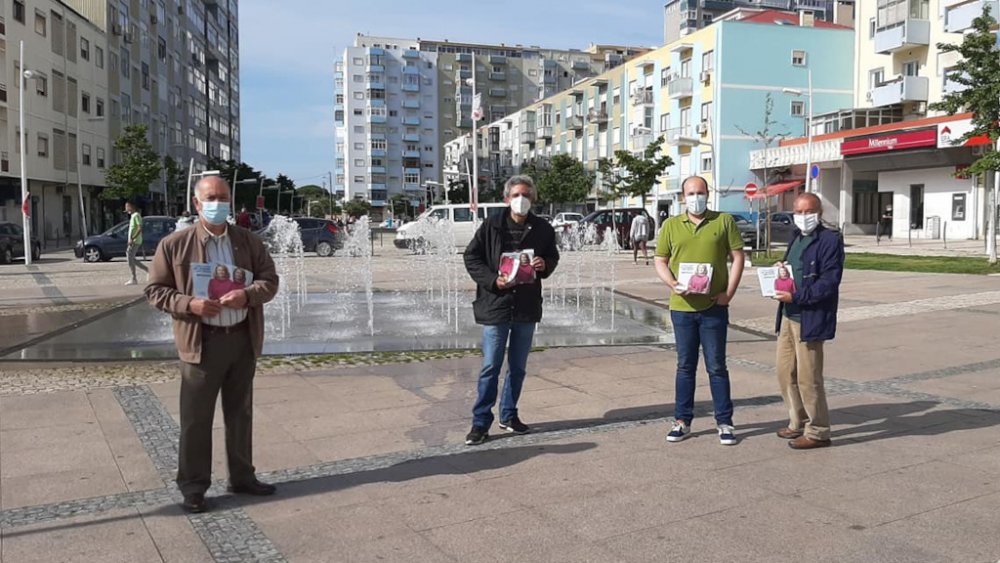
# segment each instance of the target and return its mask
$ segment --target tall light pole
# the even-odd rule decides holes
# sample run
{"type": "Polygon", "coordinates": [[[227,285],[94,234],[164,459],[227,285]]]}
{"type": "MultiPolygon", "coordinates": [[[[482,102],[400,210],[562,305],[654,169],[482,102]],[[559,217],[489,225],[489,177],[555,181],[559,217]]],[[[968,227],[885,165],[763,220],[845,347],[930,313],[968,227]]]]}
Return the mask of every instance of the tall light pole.
{"type": "Polygon", "coordinates": [[[25,125],[25,107],[24,84],[27,78],[31,77],[30,71],[25,70],[24,47],[24,42],[20,40],[19,52],[20,72],[24,76],[18,76],[19,98],[19,117],[20,153],[21,165],[20,169],[21,177],[22,206],[24,259],[26,265],[31,265],[31,227],[29,214],[26,210],[30,210],[30,203],[28,199],[28,192],[26,168],[26,155],[27,135],[25,125]]]}
{"type": "Polygon", "coordinates": [[[190,158],[189,173],[187,189],[187,197],[186,208],[189,213],[192,199],[191,195],[191,191],[193,187],[195,177],[201,178],[207,176],[216,176],[220,174],[220,170],[208,170],[198,173],[193,173],[194,159],[190,158]]]}
{"type": "MultiPolygon", "coordinates": [[[[812,150],[813,140],[812,123],[814,111],[813,104],[813,90],[811,69],[807,69],[807,90],[806,94],[807,98],[808,110],[806,120],[807,144],[806,186],[806,191],[811,193],[815,192],[812,175],[812,150]]],[[[803,96],[803,91],[799,89],[782,88],[784,93],[796,96],[803,96]]]]}
{"type": "Polygon", "coordinates": [[[476,85],[476,73],[477,61],[474,53],[472,56],[472,77],[466,81],[471,87],[473,101],[472,116],[472,177],[470,180],[470,207],[474,212],[478,202],[478,152],[477,145],[478,121],[482,114],[482,109],[481,104],[477,98],[476,85]]]}

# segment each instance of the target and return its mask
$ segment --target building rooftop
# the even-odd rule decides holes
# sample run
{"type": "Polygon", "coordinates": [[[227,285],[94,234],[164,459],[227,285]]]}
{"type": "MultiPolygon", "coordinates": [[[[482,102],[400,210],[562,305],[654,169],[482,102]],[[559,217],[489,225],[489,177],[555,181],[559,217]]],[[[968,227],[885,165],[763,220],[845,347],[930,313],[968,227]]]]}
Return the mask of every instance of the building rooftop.
{"type": "MultiPolygon", "coordinates": [[[[744,22],[777,25],[785,25],[796,26],[800,25],[800,14],[796,12],[791,12],[775,10],[765,10],[739,9],[739,13],[735,19],[744,22]]],[[[815,19],[812,26],[817,28],[850,30],[853,27],[833,23],[818,19],[815,19]]]]}

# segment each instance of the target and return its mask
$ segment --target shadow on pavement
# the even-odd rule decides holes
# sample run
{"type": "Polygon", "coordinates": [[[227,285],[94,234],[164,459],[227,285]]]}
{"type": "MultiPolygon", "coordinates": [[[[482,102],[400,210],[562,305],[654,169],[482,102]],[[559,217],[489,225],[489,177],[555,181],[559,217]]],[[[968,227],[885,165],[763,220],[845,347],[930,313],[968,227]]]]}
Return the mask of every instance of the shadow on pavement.
{"type": "MultiPolygon", "coordinates": [[[[936,436],[952,432],[990,427],[1000,424],[1000,411],[985,409],[971,409],[963,408],[940,410],[931,410],[942,404],[936,401],[914,401],[906,403],[879,403],[832,409],[829,414],[832,424],[844,424],[845,420],[861,420],[857,425],[832,430],[831,437],[837,445],[859,444],[889,438],[908,436],[936,436]]],[[[787,419],[777,421],[753,424],[739,428],[740,439],[756,436],[772,434],[787,425],[787,419]]]]}

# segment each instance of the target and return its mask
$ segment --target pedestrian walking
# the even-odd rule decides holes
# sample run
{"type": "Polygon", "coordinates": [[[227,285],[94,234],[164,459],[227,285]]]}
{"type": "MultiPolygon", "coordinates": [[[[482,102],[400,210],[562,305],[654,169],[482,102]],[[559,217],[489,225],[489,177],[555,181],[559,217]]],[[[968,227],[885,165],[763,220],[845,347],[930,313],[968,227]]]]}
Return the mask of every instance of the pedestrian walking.
{"type": "Polygon", "coordinates": [[[646,265],[650,265],[647,252],[647,242],[650,238],[651,228],[650,221],[645,214],[640,213],[633,218],[630,228],[630,239],[633,251],[633,258],[634,264],[637,264],[637,259],[638,253],[641,248],[646,265]]]}
{"type": "Polygon", "coordinates": [[[129,217],[129,225],[128,229],[126,254],[131,276],[125,285],[137,285],[137,268],[142,270],[148,274],[148,270],[147,266],[138,260],[136,255],[141,248],[143,243],[142,228],[142,217],[133,201],[127,201],[125,205],[125,210],[129,217]]]}

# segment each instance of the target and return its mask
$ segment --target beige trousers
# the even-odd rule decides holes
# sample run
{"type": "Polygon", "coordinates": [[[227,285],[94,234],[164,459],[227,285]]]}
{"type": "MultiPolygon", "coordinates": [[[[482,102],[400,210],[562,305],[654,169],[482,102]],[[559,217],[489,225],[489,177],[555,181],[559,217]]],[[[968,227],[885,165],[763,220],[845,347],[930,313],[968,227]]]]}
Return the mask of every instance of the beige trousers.
{"type": "Polygon", "coordinates": [[[776,360],[778,379],[784,401],[789,411],[789,429],[803,431],[805,436],[818,440],[830,440],[830,422],[823,377],[823,341],[809,342],[801,342],[801,323],[783,317],[777,343],[776,360]]]}

